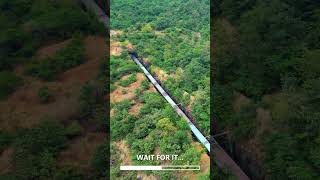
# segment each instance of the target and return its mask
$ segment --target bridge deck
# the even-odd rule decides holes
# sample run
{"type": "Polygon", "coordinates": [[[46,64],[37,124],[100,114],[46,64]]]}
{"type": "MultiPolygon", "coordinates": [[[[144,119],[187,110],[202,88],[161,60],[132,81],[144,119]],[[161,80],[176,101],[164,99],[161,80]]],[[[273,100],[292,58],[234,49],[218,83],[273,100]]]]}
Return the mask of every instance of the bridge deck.
{"type": "MultiPolygon", "coordinates": [[[[131,56],[132,60],[142,69],[144,73],[151,82],[160,93],[175,110],[177,113],[187,121],[190,128],[193,133],[197,138],[206,148],[210,153],[210,144],[209,142],[206,138],[198,129],[186,115],[165,91],[161,86],[137,58],[136,56],[132,55],[131,56]]],[[[214,138],[211,138],[213,148],[211,153],[213,154],[215,161],[220,168],[226,169],[232,173],[237,179],[242,180],[249,180],[249,178],[233,160],[224,150],[225,149],[221,148],[214,138]]]]}
{"type": "MultiPolygon", "coordinates": [[[[210,153],[210,144],[208,141],[186,115],[177,105],[171,98],[157,82],[147,70],[134,55],[132,58],[139,66],[143,71],[148,78],[153,84],[161,94],[170,104],[176,111],[182,117],[187,121],[190,128],[199,141],[204,145],[210,153]]],[[[220,167],[228,170],[240,180],[249,180],[248,176],[244,173],[241,169],[223,149],[219,145],[213,138],[212,141],[212,153],[217,164],[220,167]]],[[[107,30],[109,29],[109,18],[100,8],[93,0],[81,0],[84,5],[95,13],[100,21],[102,22],[107,30]]]]}

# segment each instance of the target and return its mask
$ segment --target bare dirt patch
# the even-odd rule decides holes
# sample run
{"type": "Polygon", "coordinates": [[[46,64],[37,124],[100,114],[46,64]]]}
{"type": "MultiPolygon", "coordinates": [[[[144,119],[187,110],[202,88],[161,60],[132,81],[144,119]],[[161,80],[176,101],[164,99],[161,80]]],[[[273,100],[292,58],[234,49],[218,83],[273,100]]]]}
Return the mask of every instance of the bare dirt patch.
{"type": "Polygon", "coordinates": [[[40,59],[41,59],[51,56],[56,53],[56,52],[62,48],[66,47],[71,41],[71,39],[67,39],[69,40],[66,40],[62,42],[52,44],[39,49],[36,53],[36,57],[40,59]]]}
{"type": "Polygon", "coordinates": [[[112,56],[120,56],[123,50],[120,44],[120,42],[117,42],[111,41],[110,54],[112,56]]]}
{"type": "MultiPolygon", "coordinates": [[[[37,79],[28,76],[24,76],[21,72],[22,67],[20,67],[15,71],[26,80],[25,85],[12,94],[8,99],[0,102],[0,128],[8,130],[12,130],[23,127],[30,127],[34,124],[39,122],[44,117],[50,117],[54,119],[69,119],[76,113],[79,106],[78,99],[80,88],[89,80],[93,79],[97,76],[99,69],[99,64],[101,60],[106,54],[106,47],[105,38],[101,37],[89,37],[85,39],[87,62],[67,71],[59,77],[58,81],[52,82],[43,82],[37,79]],[[41,104],[39,100],[38,93],[39,88],[45,85],[48,86],[50,92],[54,95],[55,101],[48,104],[41,104]]],[[[45,49],[51,52],[53,48],[50,46],[59,47],[56,45],[49,45],[50,49],[45,47],[40,49],[38,53],[40,54],[44,53],[45,49]]],[[[59,46],[61,49],[61,43],[59,46]]]]}
{"type": "MultiPolygon", "coordinates": [[[[210,168],[210,156],[209,158],[208,154],[204,153],[201,154],[200,164],[201,168],[201,172],[206,173],[208,173],[210,168]]],[[[196,150],[200,152],[203,152],[204,150],[204,149],[199,142],[192,143],[194,144],[196,150]]]]}
{"type": "Polygon", "coordinates": [[[149,89],[146,90],[146,92],[157,92],[156,88],[151,84],[149,85],[149,89]]]}
{"type": "Polygon", "coordinates": [[[12,169],[12,167],[10,163],[11,159],[11,155],[13,152],[13,148],[9,147],[10,148],[5,149],[2,153],[0,157],[0,174],[4,174],[8,172],[12,169]]]}
{"type": "Polygon", "coordinates": [[[115,114],[115,110],[112,108],[110,111],[110,117],[113,117],[115,114]]]}
{"type": "Polygon", "coordinates": [[[256,134],[260,135],[265,132],[267,131],[271,131],[272,129],[272,125],[271,123],[272,119],[270,111],[262,108],[260,107],[258,108],[257,109],[257,119],[259,123],[258,133],[256,134]]]}
{"type": "Polygon", "coordinates": [[[131,165],[131,157],[129,151],[128,145],[127,145],[126,141],[122,140],[123,141],[115,142],[114,143],[121,153],[120,152],[120,157],[123,165],[131,165]]]}
{"type": "Polygon", "coordinates": [[[143,105],[142,103],[135,103],[131,108],[129,111],[129,114],[134,115],[138,115],[140,110],[143,105]]]}
{"type": "MultiPolygon", "coordinates": [[[[122,102],[120,101],[126,100],[130,100],[134,98],[135,97],[134,90],[140,87],[142,81],[146,79],[146,77],[141,73],[136,73],[137,81],[131,84],[127,87],[124,87],[118,86],[117,89],[112,92],[110,96],[111,98],[110,102],[113,103],[122,102]]],[[[125,78],[124,76],[123,78],[125,78]]]]}
{"type": "Polygon", "coordinates": [[[165,33],[161,31],[154,31],[154,33],[155,35],[160,36],[165,35],[165,33]]]}
{"type": "Polygon", "coordinates": [[[158,67],[155,67],[151,69],[152,73],[156,74],[160,81],[166,81],[168,77],[168,74],[163,70],[158,67]]]}
{"type": "Polygon", "coordinates": [[[151,175],[144,174],[138,171],[137,175],[137,179],[146,180],[158,180],[160,179],[155,176],[156,175],[149,174],[151,175]]]}
{"type": "Polygon", "coordinates": [[[119,30],[110,30],[110,36],[112,37],[117,36],[123,34],[123,31],[119,30]]]}
{"type": "Polygon", "coordinates": [[[241,94],[238,94],[235,99],[233,105],[233,109],[237,112],[239,112],[240,111],[242,106],[247,104],[250,103],[250,99],[247,97],[241,94]]]}

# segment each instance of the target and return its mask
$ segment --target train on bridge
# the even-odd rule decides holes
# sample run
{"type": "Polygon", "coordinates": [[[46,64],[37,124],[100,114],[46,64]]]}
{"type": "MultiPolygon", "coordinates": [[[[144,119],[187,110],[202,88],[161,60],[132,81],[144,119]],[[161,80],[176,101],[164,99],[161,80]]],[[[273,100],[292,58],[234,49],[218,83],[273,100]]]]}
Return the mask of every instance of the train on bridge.
{"type": "Polygon", "coordinates": [[[129,50],[129,54],[130,54],[133,61],[142,69],[144,73],[152,84],[153,84],[158,91],[174,109],[181,117],[187,121],[188,125],[193,133],[193,134],[207,150],[209,153],[210,151],[210,144],[208,140],[207,139],[194,124],[192,121],[185,113],[176,103],[168,94],[157,81],[149,72],[140,61],[137,57],[137,53],[135,51],[131,50],[129,50]]]}

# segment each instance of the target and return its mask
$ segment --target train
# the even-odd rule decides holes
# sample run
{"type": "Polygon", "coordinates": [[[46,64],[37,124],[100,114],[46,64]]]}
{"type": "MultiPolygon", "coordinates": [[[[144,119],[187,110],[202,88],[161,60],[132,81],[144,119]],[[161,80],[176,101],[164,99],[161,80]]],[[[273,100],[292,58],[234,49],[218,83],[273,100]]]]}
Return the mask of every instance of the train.
{"type": "Polygon", "coordinates": [[[170,96],[166,92],[159,84],[156,80],[149,72],[140,61],[137,57],[138,57],[136,52],[134,51],[130,51],[129,54],[130,54],[133,61],[142,69],[144,73],[152,84],[153,84],[158,91],[166,100],[175,110],[179,115],[180,116],[186,120],[195,137],[202,143],[207,150],[209,153],[210,151],[210,143],[206,138],[199,130],[194,124],[190,118],[186,115],[170,96]]]}

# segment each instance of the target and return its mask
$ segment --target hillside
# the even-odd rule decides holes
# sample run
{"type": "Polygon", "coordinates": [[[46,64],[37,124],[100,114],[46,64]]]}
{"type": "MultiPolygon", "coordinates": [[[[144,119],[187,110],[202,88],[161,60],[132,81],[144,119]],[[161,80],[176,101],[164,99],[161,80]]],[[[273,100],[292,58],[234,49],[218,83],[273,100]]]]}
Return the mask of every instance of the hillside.
{"type": "Polygon", "coordinates": [[[197,1],[197,5],[190,9],[192,1],[147,1],[135,0],[125,1],[121,0],[112,2],[110,7],[111,21],[111,107],[111,157],[112,161],[111,170],[111,177],[154,179],[182,179],[186,177],[193,179],[209,179],[210,158],[206,153],[204,148],[192,137],[191,132],[185,120],[179,117],[175,111],[155,89],[143,74],[139,67],[130,58],[127,52],[127,48],[133,48],[143,60],[152,74],[159,80],[172,96],[194,116],[196,122],[204,133],[208,136],[210,130],[209,111],[209,1],[197,1]],[[118,170],[120,165],[187,165],[201,165],[201,171],[187,172],[179,171],[127,172],[118,170]],[[135,158],[137,154],[177,154],[183,160],[173,161],[139,161],[135,158]],[[200,19],[195,21],[195,17],[200,19]]]}
{"type": "Polygon", "coordinates": [[[108,164],[103,157],[107,148],[105,118],[107,113],[104,109],[105,103],[104,97],[106,92],[104,88],[107,74],[104,70],[106,63],[106,50],[107,46],[104,27],[98,22],[93,14],[86,11],[77,1],[71,0],[58,1],[42,0],[13,0],[9,1],[1,0],[0,31],[0,179],[97,179],[106,177],[105,169],[100,168],[108,164]]]}
{"type": "Polygon", "coordinates": [[[320,81],[319,50],[319,25],[320,21],[319,10],[319,2],[310,0],[294,1],[277,0],[265,1],[256,0],[242,1],[223,0],[215,4],[213,17],[215,21],[213,34],[215,41],[213,73],[215,83],[213,100],[220,132],[228,130],[234,146],[234,155],[252,179],[319,179],[320,175],[319,113],[319,85],[320,81]]]}

